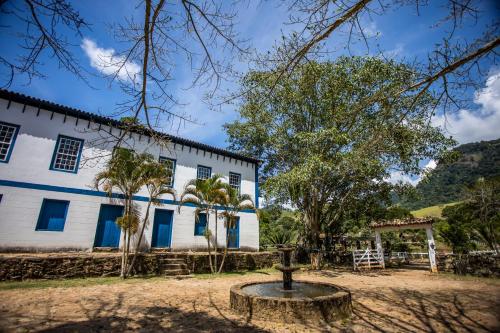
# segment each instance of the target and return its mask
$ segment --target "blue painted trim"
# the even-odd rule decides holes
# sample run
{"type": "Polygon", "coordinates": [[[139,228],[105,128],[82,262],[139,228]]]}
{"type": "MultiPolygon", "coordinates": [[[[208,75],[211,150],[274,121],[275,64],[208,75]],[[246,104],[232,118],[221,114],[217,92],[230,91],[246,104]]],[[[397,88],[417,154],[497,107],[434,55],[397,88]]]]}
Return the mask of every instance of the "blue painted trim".
{"type": "Polygon", "coordinates": [[[242,177],[240,173],[233,172],[229,172],[229,176],[230,178],[232,174],[234,175],[238,175],[239,177],[239,194],[241,193],[241,189],[242,177]]]}
{"type": "Polygon", "coordinates": [[[3,125],[11,126],[15,128],[12,141],[9,147],[9,149],[7,153],[6,158],[5,160],[0,160],[0,163],[8,163],[14,147],[14,145],[16,141],[18,133],[19,133],[20,125],[13,124],[5,122],[0,121],[0,124],[5,124],[3,125]]]}
{"type": "Polygon", "coordinates": [[[206,168],[210,170],[209,177],[208,177],[209,179],[212,175],[212,169],[211,167],[198,164],[197,167],[197,179],[201,179],[199,177],[199,168],[201,167],[206,168]]]}
{"type": "Polygon", "coordinates": [[[35,231],[44,231],[63,232],[64,230],[68,210],[70,202],[70,201],[65,200],[51,199],[44,198],[40,209],[39,215],[35,229],[35,231]],[[60,229],[42,229],[38,226],[40,226],[42,216],[47,203],[48,201],[66,203],[66,205],[64,215],[63,228],[59,230],[60,229]]]}
{"type": "Polygon", "coordinates": [[[175,214],[174,210],[165,209],[159,208],[155,208],[153,220],[153,226],[151,243],[151,247],[154,248],[171,248],[173,234],[172,233],[173,229],[174,217],[175,214]],[[169,232],[170,234],[169,239],[169,243],[168,245],[163,247],[158,247],[156,243],[154,247],[152,242],[155,242],[155,236],[158,236],[155,233],[156,213],[158,211],[164,211],[171,212],[170,217],[169,232]]]}
{"type": "Polygon", "coordinates": [[[259,166],[256,162],[255,167],[255,206],[258,210],[259,206],[259,175],[258,170],[259,166]]]}
{"type": "Polygon", "coordinates": [[[175,179],[176,163],[176,159],[169,158],[161,156],[159,156],[159,162],[166,161],[164,160],[169,160],[173,162],[173,167],[172,176],[172,182],[170,186],[169,187],[173,188],[175,183],[175,179]]]}
{"type": "MultiPolygon", "coordinates": [[[[98,220],[96,225],[96,229],[94,234],[94,238],[93,247],[97,247],[97,239],[100,225],[101,219],[103,212],[103,208],[105,208],[107,206],[112,206],[121,207],[122,213],[121,211],[121,215],[123,215],[124,206],[123,205],[105,204],[101,204],[100,207],[98,216],[98,220]]],[[[120,229],[120,233],[119,237],[118,246],[118,248],[120,244],[121,232],[121,228],[118,229],[120,229]]]]}
{"type": "Polygon", "coordinates": [[[239,243],[240,237],[240,218],[238,215],[236,225],[237,238],[236,241],[236,246],[234,247],[229,247],[228,245],[228,249],[239,249],[240,247],[239,243]]]}
{"type": "Polygon", "coordinates": [[[53,171],[57,171],[61,172],[72,173],[76,174],[78,171],[82,152],[84,143],[83,139],[76,138],[63,135],[58,135],[53,154],[51,161],[50,167],[49,169],[53,171]],[[72,139],[70,140],[80,141],[80,146],[77,159],[75,166],[75,170],[68,170],[58,169],[54,168],[54,166],[61,138],[72,139]]]}
{"type": "MultiPolygon", "coordinates": [[[[5,186],[19,188],[38,190],[57,192],[101,197],[109,197],[109,195],[105,192],[94,190],[72,188],[59,186],[39,184],[22,182],[5,180],[0,179],[0,186],[5,186]]],[[[167,199],[162,199],[160,201],[162,204],[177,205],[181,202],[173,200],[167,199]]],[[[137,201],[148,202],[150,198],[143,196],[133,196],[133,200],[137,201]]],[[[124,199],[123,195],[114,192],[111,196],[113,198],[124,199]]],[[[247,213],[255,213],[255,210],[251,209],[241,211],[247,213]]],[[[197,206],[191,203],[187,203],[183,206],[195,207],[197,206]]],[[[217,209],[224,210],[224,207],[220,206],[216,206],[217,209]]]]}
{"type": "Polygon", "coordinates": [[[204,236],[204,232],[206,229],[209,222],[207,218],[207,214],[205,213],[198,213],[198,220],[195,215],[194,233],[194,236],[204,236]],[[204,226],[203,233],[199,234],[197,232],[197,224],[200,224],[200,215],[204,215],[205,217],[205,221],[204,226]]]}

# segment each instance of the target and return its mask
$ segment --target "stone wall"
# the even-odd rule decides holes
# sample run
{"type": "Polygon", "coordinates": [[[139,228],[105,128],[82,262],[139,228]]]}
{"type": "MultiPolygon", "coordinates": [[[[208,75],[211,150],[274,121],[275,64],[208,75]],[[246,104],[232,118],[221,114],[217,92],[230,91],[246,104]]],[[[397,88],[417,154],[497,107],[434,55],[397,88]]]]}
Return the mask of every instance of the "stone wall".
{"type": "MultiPolygon", "coordinates": [[[[75,278],[108,276],[118,276],[120,271],[121,256],[115,253],[99,254],[74,254],[66,254],[10,255],[0,255],[0,281],[14,280],[75,278]]],[[[145,275],[159,275],[162,270],[162,258],[181,258],[185,260],[191,273],[210,273],[208,255],[203,253],[162,253],[160,254],[146,254],[138,257],[135,268],[138,274],[145,275]]],[[[248,253],[234,252],[227,255],[224,271],[238,271],[268,268],[279,262],[279,254],[271,252],[248,253]]]]}
{"type": "Polygon", "coordinates": [[[461,275],[469,275],[487,277],[493,277],[500,278],[500,255],[482,254],[466,254],[462,255],[452,254],[439,254],[436,256],[438,268],[438,271],[443,272],[449,272],[461,275]]]}

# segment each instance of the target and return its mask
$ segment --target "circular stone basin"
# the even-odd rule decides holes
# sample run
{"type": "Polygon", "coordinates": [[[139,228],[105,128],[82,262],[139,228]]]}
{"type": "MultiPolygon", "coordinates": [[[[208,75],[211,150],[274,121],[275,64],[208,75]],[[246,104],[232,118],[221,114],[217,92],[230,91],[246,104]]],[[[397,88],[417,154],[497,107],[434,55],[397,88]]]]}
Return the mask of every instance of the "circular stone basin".
{"type": "Polygon", "coordinates": [[[304,281],[293,281],[292,290],[283,290],[283,281],[271,281],[269,282],[258,282],[238,284],[232,287],[230,291],[230,305],[233,310],[245,316],[248,321],[252,318],[271,321],[301,323],[322,320],[329,322],[335,321],[350,316],[352,309],[350,291],[330,283],[316,283],[304,281]]]}

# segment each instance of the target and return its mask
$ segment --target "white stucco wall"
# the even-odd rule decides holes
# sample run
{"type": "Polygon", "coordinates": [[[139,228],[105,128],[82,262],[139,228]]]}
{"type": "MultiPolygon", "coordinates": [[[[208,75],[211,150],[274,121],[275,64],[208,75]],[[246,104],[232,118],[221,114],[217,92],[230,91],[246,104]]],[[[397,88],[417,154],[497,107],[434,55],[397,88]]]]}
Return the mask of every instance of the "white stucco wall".
{"type": "MultiPolygon", "coordinates": [[[[55,186],[77,189],[95,190],[92,186],[95,174],[103,169],[112,149],[111,145],[105,143],[109,138],[109,127],[101,125],[101,131],[97,130],[99,125],[85,120],[79,120],[77,125],[77,119],[56,113],[27,106],[23,113],[23,105],[13,102],[7,110],[7,100],[0,99],[0,121],[19,125],[20,129],[8,163],[0,163],[0,180],[55,186]],[[80,167],[77,174],[55,171],[49,169],[57,138],[60,134],[85,140],[80,167]]],[[[104,197],[6,186],[0,186],[0,192],[3,196],[0,206],[0,247],[41,248],[68,248],[89,249],[93,247],[100,205],[104,203],[111,203],[109,198],[104,197]],[[43,198],[69,200],[70,204],[63,232],[49,231],[35,231],[35,229],[43,198]]],[[[176,159],[176,169],[174,183],[174,188],[180,196],[187,181],[196,177],[198,164],[212,167],[212,174],[217,173],[223,174],[228,181],[229,171],[241,174],[241,191],[255,197],[255,165],[201,150],[185,146],[169,144],[167,148],[162,148],[146,137],[134,134],[127,142],[137,151],[146,151],[157,158],[161,156],[176,159]]],[[[160,209],[169,209],[174,211],[171,247],[175,249],[194,249],[206,247],[205,237],[194,236],[194,227],[195,219],[192,207],[183,207],[179,213],[176,205],[162,205],[160,209]]],[[[240,213],[240,248],[258,250],[258,221],[255,213],[240,213]]],[[[154,207],[150,213],[151,220],[146,233],[146,244],[151,243],[154,207]]],[[[224,243],[225,232],[222,221],[219,221],[218,236],[220,245],[224,243]]],[[[136,202],[144,212],[146,202],[136,202]]],[[[118,136],[119,130],[114,128],[111,133],[118,136]]],[[[138,195],[148,196],[144,188],[138,195]]],[[[213,217],[209,225],[213,230],[214,222],[213,217]]],[[[164,199],[173,199],[170,195],[164,199]]]]}

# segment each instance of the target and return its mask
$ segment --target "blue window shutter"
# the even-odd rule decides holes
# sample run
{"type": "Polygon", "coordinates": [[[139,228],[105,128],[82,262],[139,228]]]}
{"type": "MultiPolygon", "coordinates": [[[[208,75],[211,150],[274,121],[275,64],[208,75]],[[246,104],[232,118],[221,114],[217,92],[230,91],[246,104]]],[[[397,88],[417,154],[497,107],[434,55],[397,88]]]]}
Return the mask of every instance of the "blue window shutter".
{"type": "Polygon", "coordinates": [[[63,231],[67,214],[68,207],[69,205],[69,201],[47,199],[43,199],[42,205],[36,228],[36,230],[41,231],[63,231]]]}
{"type": "Polygon", "coordinates": [[[197,236],[203,236],[204,234],[207,222],[207,217],[205,213],[200,213],[199,215],[198,213],[198,218],[195,222],[195,228],[194,235],[197,236]]]}

